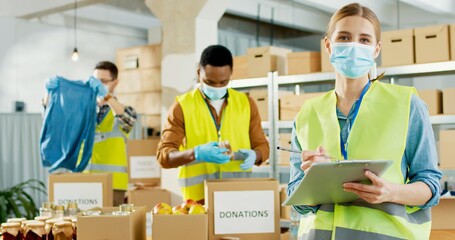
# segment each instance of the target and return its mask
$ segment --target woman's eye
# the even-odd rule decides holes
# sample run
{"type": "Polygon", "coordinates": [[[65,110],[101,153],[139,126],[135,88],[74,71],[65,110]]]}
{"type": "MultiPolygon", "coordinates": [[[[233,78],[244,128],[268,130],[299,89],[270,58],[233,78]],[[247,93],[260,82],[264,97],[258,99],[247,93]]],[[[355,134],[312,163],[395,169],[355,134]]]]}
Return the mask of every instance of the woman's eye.
{"type": "Polygon", "coordinates": [[[345,36],[340,36],[336,39],[339,41],[349,41],[349,37],[345,36]]]}
{"type": "Polygon", "coordinates": [[[364,44],[369,44],[370,42],[370,40],[365,38],[364,39],[360,39],[360,42],[364,44]]]}

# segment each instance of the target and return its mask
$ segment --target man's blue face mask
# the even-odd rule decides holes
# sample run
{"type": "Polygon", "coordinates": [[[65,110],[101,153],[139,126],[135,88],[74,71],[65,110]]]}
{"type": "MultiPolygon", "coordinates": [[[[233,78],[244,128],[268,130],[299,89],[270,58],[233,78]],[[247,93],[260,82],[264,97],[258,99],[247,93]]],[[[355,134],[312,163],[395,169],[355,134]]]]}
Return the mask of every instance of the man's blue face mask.
{"type": "Polygon", "coordinates": [[[346,43],[331,43],[331,52],[330,61],[334,67],[337,72],[348,78],[352,78],[353,79],[358,78],[367,74],[374,64],[374,58],[375,46],[371,46],[354,42],[350,42],[346,43]]]}
{"type": "Polygon", "coordinates": [[[203,93],[210,99],[213,100],[219,100],[223,98],[226,95],[227,91],[227,87],[228,86],[216,88],[218,87],[212,87],[208,85],[201,81],[201,85],[203,93]]]}

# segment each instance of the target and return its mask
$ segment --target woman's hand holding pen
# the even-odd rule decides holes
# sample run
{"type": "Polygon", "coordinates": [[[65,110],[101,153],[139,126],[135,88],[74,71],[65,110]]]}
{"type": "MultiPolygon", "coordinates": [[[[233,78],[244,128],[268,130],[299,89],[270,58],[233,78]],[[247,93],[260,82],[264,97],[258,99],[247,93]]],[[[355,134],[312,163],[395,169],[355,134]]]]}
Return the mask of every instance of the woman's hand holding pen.
{"type": "Polygon", "coordinates": [[[301,164],[300,168],[306,173],[313,163],[318,162],[329,162],[331,161],[327,154],[325,149],[321,146],[317,148],[319,149],[313,150],[306,150],[302,151],[301,156],[302,163],[301,164]]]}

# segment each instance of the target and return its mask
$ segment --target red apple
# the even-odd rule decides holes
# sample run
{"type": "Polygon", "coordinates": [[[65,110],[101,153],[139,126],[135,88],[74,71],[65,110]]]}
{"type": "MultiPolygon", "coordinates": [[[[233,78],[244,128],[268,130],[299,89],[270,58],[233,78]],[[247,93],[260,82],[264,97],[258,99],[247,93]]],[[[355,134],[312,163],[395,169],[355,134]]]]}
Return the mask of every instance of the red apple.
{"type": "Polygon", "coordinates": [[[155,205],[152,211],[154,215],[155,214],[172,214],[172,210],[170,206],[166,203],[159,203],[155,205]]]}
{"type": "Polygon", "coordinates": [[[191,207],[192,206],[198,204],[197,202],[192,199],[186,199],[181,205],[182,209],[183,208],[187,213],[191,207]]]}
{"type": "Polygon", "coordinates": [[[188,213],[189,214],[205,214],[207,213],[205,207],[199,204],[198,204],[191,206],[191,207],[188,213]]]}

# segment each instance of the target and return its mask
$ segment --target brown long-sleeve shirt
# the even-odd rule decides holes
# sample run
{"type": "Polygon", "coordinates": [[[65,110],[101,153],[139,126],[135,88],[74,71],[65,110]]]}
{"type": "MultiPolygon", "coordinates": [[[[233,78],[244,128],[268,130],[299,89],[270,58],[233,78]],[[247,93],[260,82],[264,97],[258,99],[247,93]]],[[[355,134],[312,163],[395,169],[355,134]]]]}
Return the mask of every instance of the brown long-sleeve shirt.
{"type": "MultiPolygon", "coordinates": [[[[169,110],[167,120],[163,130],[162,135],[157,151],[157,160],[163,168],[174,168],[179,167],[172,165],[169,161],[169,153],[172,151],[179,150],[179,148],[182,144],[185,137],[185,125],[183,112],[179,102],[175,101],[169,110]]],[[[269,157],[269,145],[262,128],[260,116],[255,102],[248,96],[250,107],[250,125],[249,132],[251,149],[261,152],[261,158],[254,164],[259,165],[269,157]]],[[[219,124],[224,110],[229,102],[229,97],[227,97],[221,108],[220,115],[218,116],[215,108],[210,103],[203,93],[204,99],[208,104],[217,124],[219,124]]],[[[191,162],[193,159],[189,159],[184,164],[191,162]]]]}

